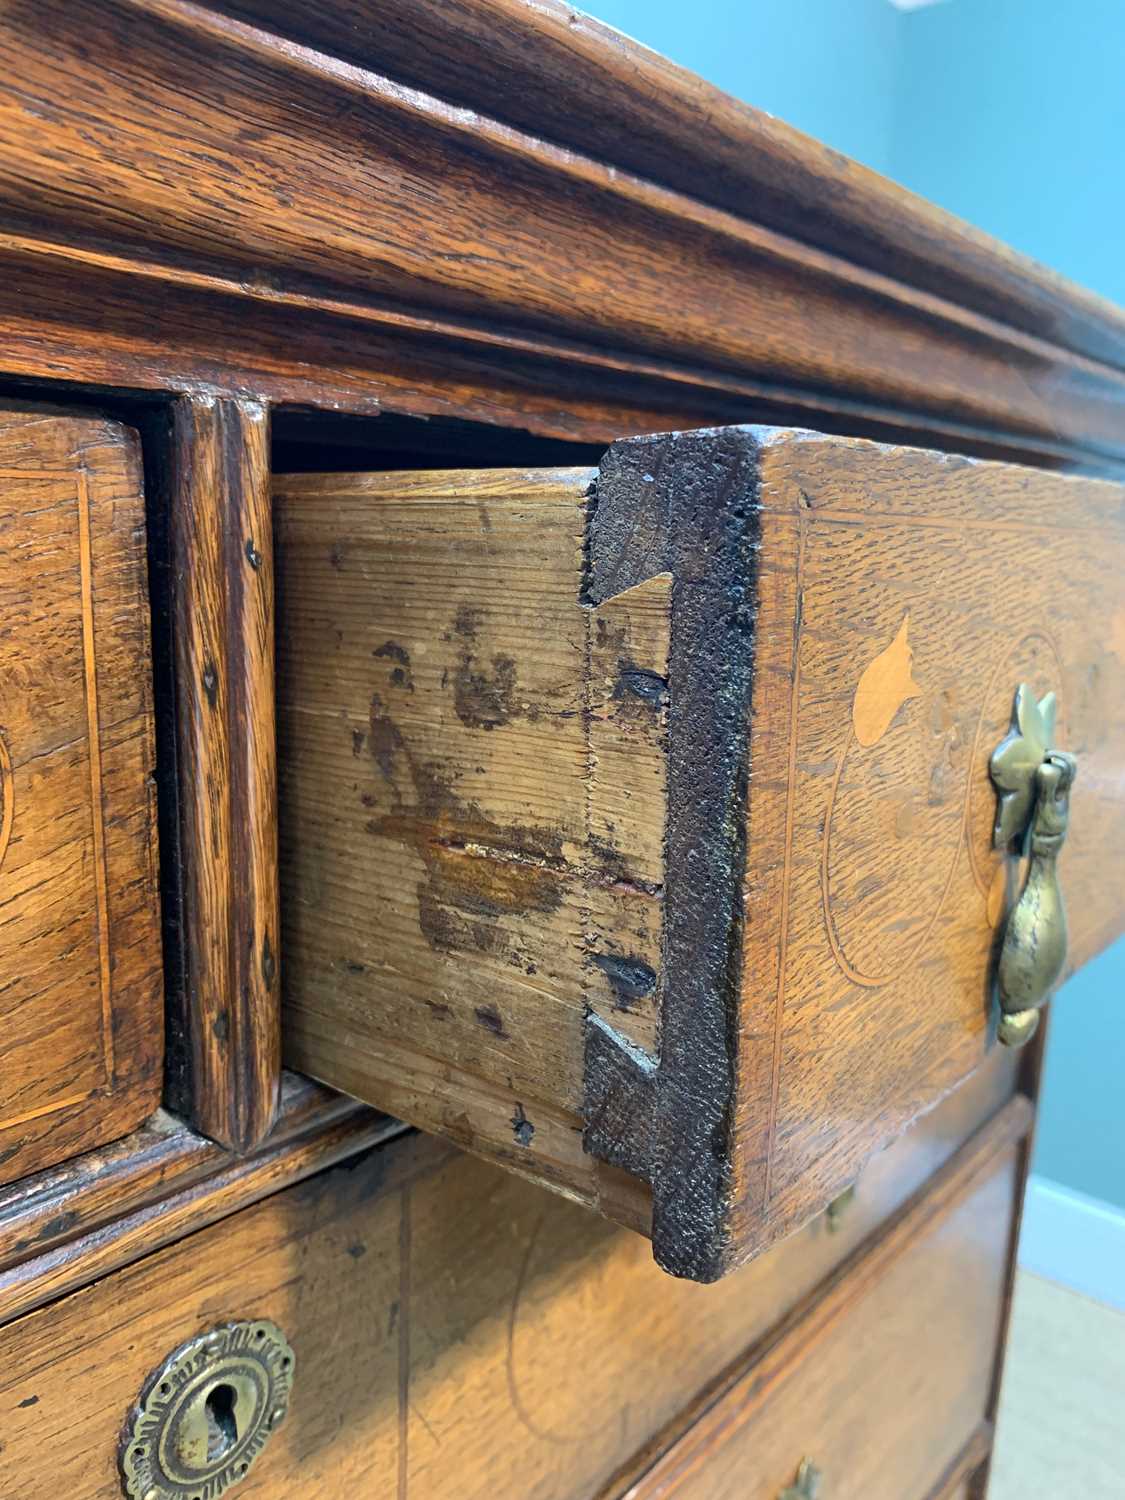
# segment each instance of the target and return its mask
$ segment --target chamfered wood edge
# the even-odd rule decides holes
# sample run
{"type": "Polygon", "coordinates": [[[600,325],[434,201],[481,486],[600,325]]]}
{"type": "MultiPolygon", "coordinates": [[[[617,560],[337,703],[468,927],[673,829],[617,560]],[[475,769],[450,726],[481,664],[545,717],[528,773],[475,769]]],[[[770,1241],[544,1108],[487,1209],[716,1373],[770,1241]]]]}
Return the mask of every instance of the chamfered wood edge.
{"type": "Polygon", "coordinates": [[[1075,352],[1125,368],[1125,314],[1121,309],[842,154],[726,93],[564,0],[383,0],[377,22],[365,0],[210,0],[211,8],[443,97],[453,105],[480,111],[736,214],[752,209],[758,222],[930,292],[937,291],[1026,332],[1042,333],[1075,352]]]}
{"type": "MultiPolygon", "coordinates": [[[[999,1109],[921,1189],[768,1334],[727,1369],[605,1486],[598,1500],[655,1500],[675,1493],[677,1476],[718,1440],[729,1425],[740,1423],[767,1403],[779,1382],[798,1366],[815,1340],[883,1279],[894,1264],[926,1235],[939,1227],[991,1173],[1004,1155],[1024,1145],[1035,1113],[1028,1097],[1018,1093],[999,1109]]],[[[940,1500],[951,1485],[972,1473],[987,1456],[990,1427],[984,1421],[928,1500],[940,1500]]]]}
{"type": "MultiPolygon", "coordinates": [[[[601,464],[590,523],[587,601],[595,604],[660,572],[672,572],[664,929],[662,939],[663,994],[659,1058],[653,1060],[651,1113],[608,1106],[603,1055],[611,1030],[588,1025],[585,1111],[600,1122],[590,1147],[617,1164],[645,1160],[653,1194],[653,1248],[658,1263],[673,1274],[713,1282],[729,1267],[726,1232],[742,944],[746,782],[751,704],[759,450],[768,434],[752,428],[732,428],[615,443],[601,464]],[[608,1139],[607,1125],[634,1131],[651,1114],[651,1138],[608,1139]]],[[[623,1060],[615,1088],[630,1076],[628,1049],[623,1060]]]]}
{"type": "Polygon", "coordinates": [[[583,1148],[587,1153],[638,1178],[651,1186],[655,1095],[658,1061],[623,1037],[596,1012],[590,1011],[585,1018],[583,1096],[583,1148]]]}
{"type": "MultiPolygon", "coordinates": [[[[407,1126],[294,1075],[286,1074],[278,1123],[270,1136],[249,1155],[238,1157],[162,1111],[124,1140],[17,1183],[0,1192],[0,1324],[22,1315],[311,1175],[406,1133],[407,1126]]],[[[396,1173],[424,1171],[446,1159],[453,1149],[433,1139],[417,1135],[387,1169],[396,1173]]]]}
{"type": "Polygon", "coordinates": [[[177,707],[178,861],[182,888],[184,993],[178,1023],[186,1075],[175,1082],[182,1093],[169,1101],[205,1134],[233,1150],[249,1150],[266,1137],[275,1119],[281,1070],[279,955],[280,938],[274,666],[274,594],[268,410],[258,402],[195,396],[177,400],[172,413],[170,520],[173,647],[177,707]]]}
{"type": "Polygon", "coordinates": [[[982,1468],[990,1458],[992,1450],[994,1431],[992,1423],[986,1420],[981,1423],[967,1444],[951,1463],[927,1496],[925,1500],[954,1500],[967,1482],[978,1482],[982,1468]]]}

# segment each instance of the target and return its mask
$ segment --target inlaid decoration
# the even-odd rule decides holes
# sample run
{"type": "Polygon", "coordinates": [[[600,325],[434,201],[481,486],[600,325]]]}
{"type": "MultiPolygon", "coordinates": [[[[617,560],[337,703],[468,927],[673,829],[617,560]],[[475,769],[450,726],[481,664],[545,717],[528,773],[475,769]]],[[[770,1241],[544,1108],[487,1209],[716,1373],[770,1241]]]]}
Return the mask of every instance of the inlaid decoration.
{"type": "Polygon", "coordinates": [[[10,840],[14,818],[14,789],[10,754],[3,731],[0,728],[0,868],[2,868],[10,840]]]}

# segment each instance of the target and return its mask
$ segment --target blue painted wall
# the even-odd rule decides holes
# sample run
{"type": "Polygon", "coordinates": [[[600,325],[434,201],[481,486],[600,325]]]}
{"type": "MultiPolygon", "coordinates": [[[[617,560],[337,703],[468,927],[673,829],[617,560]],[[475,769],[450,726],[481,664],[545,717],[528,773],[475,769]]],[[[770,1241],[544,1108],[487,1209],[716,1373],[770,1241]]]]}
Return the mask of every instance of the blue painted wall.
{"type": "Polygon", "coordinates": [[[1125,5],[1119,0],[948,0],[901,16],[897,50],[901,60],[888,175],[1092,289],[1125,305],[1125,5]]]}
{"type": "MultiPolygon", "coordinates": [[[[1125,304],[1125,0],[948,0],[904,13],[882,0],[656,0],[586,0],[594,14],[722,87],[888,175],[1100,293],[1125,304]]],[[[1125,946],[1123,942],[1073,980],[1055,999],[1035,1165],[1040,1174],[1125,1208],[1125,946]]]]}
{"type": "Polygon", "coordinates": [[[891,168],[901,14],[886,0],[687,0],[578,0],[579,7],[737,96],[886,174],[891,168]]]}

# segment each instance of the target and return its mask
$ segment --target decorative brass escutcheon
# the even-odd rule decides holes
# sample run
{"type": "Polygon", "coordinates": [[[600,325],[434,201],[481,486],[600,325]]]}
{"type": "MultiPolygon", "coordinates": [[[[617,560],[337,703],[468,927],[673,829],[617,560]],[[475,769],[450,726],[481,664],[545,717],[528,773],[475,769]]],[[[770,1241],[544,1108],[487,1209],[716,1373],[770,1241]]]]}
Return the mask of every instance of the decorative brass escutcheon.
{"type": "Polygon", "coordinates": [[[294,1353],[282,1332],[270,1321],[228,1323],[183,1344],[150,1376],[122,1436],[120,1463],[125,1493],[133,1500],[215,1500],[244,1478],[287,1411],[295,1363],[294,1353]]]}
{"type": "Polygon", "coordinates": [[[995,847],[1030,862],[1023,890],[1007,919],[997,967],[997,986],[1000,1009],[998,1040],[1008,1046],[1022,1046],[1036,1033],[1040,1010],[1052,993],[1065,965],[1068,943],[1065,910],[1056,864],[1067,833],[1070,791],[1078,769],[1074,757],[1053,747],[1057,703],[1053,692],[1037,702],[1031,689],[1024,683],[1017,688],[1010,730],[990,759],[990,774],[1000,796],[993,838],[995,847]]]}
{"type": "Polygon", "coordinates": [[[809,1459],[805,1457],[800,1464],[795,1484],[787,1487],[778,1495],[778,1500],[817,1500],[821,1493],[822,1473],[809,1459]]]}

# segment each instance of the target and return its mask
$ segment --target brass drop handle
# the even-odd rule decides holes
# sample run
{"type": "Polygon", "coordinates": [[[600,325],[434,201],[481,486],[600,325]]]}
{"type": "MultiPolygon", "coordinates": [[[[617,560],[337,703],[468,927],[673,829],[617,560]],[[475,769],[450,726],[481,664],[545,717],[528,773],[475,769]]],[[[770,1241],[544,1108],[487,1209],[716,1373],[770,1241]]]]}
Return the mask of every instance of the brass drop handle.
{"type": "Polygon", "coordinates": [[[795,1483],[780,1492],[777,1500],[817,1500],[821,1495],[822,1472],[806,1457],[800,1464],[795,1483]]]}
{"type": "Polygon", "coordinates": [[[1037,703],[1029,687],[1022,683],[1017,690],[1011,728],[990,759],[990,771],[1000,797],[993,844],[1006,851],[1028,856],[1029,864],[1024,888],[1006,922],[996,973],[1000,1012],[998,1039],[1004,1045],[1021,1047],[1035,1034],[1041,1010],[1055,987],[1066,963],[1068,940],[1065,908],[1056,865],[1068,828],[1070,791],[1078,768],[1073,756],[1053,748],[1055,701],[1053,692],[1037,703]]]}

